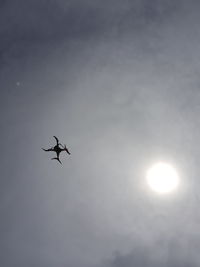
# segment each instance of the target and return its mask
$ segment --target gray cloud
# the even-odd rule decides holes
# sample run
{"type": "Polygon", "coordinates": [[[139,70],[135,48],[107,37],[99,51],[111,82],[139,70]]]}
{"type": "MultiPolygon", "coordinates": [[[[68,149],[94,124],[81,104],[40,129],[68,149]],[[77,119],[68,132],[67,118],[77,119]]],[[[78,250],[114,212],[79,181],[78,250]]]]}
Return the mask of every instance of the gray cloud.
{"type": "Polygon", "coordinates": [[[111,260],[100,266],[113,267],[129,267],[133,266],[137,267],[156,266],[169,266],[173,267],[188,266],[193,266],[191,267],[199,266],[199,259],[193,255],[198,253],[199,245],[199,241],[197,247],[194,241],[191,249],[191,245],[188,252],[188,244],[183,244],[180,242],[174,242],[172,241],[167,244],[163,244],[163,238],[161,238],[161,242],[156,246],[152,248],[152,246],[148,247],[147,246],[142,248],[137,247],[131,252],[129,254],[123,255],[117,252],[112,260],[111,260]]]}
{"type": "Polygon", "coordinates": [[[1,265],[5,267],[20,266],[66,266],[71,267],[84,266],[135,267],[146,266],[199,266],[199,218],[198,207],[199,197],[198,186],[199,160],[200,152],[198,147],[199,135],[199,123],[198,119],[200,94],[199,89],[199,1],[108,1],[21,1],[16,2],[12,1],[1,1],[0,21],[1,79],[1,126],[2,144],[0,194],[1,265]],[[160,159],[170,161],[178,168],[183,182],[178,194],[173,195],[169,198],[160,198],[150,193],[144,183],[145,170],[153,162],[160,159]],[[49,147],[53,142],[53,135],[58,135],[62,142],[66,142],[72,152],[72,157],[62,157],[63,167],[59,166],[50,160],[51,155],[44,154],[40,147],[49,147]],[[119,251],[112,257],[114,251],[119,251]]]}
{"type": "Polygon", "coordinates": [[[65,1],[61,0],[57,1],[25,1],[21,0],[20,2],[6,1],[2,2],[0,21],[1,25],[0,31],[1,45],[1,55],[10,50],[15,50],[12,53],[21,55],[31,44],[36,43],[50,42],[57,43],[63,40],[74,38],[79,39],[83,39],[104,37],[105,38],[109,36],[117,38],[127,32],[143,31],[145,26],[152,27],[152,25],[160,24],[169,19],[176,10],[178,2],[168,1],[162,2],[155,0],[150,4],[149,1],[115,1],[111,0],[107,1],[65,1]]]}

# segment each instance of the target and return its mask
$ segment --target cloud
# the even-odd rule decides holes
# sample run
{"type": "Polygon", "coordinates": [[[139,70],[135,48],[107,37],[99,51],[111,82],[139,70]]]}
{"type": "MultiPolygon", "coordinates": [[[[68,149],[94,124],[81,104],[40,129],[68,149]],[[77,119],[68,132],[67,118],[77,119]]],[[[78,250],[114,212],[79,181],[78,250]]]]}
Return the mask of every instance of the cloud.
{"type": "Polygon", "coordinates": [[[102,263],[101,267],[178,267],[188,266],[196,267],[198,262],[199,240],[198,191],[198,164],[194,167],[199,157],[199,125],[198,121],[199,101],[199,16],[197,1],[123,0],[88,0],[82,1],[68,0],[1,1],[0,16],[0,48],[1,58],[5,64],[1,75],[2,113],[2,134],[4,138],[2,159],[1,202],[1,229],[3,233],[1,240],[4,259],[2,266],[46,266],[91,266],[112,255],[112,251],[119,251],[109,260],[102,263]],[[194,186],[185,198],[182,193],[170,199],[161,201],[142,191],[140,185],[146,166],[151,160],[164,155],[179,165],[182,172],[194,186]],[[59,168],[41,151],[40,147],[52,145],[54,134],[58,135],[62,141],[66,142],[72,152],[72,157],[63,159],[63,168],[59,168]],[[29,149],[24,159],[24,148],[29,149]],[[12,153],[8,149],[7,144],[12,147],[12,153]]]}
{"type": "Polygon", "coordinates": [[[112,36],[113,31],[120,33],[141,29],[148,24],[161,22],[167,18],[177,10],[177,1],[162,2],[155,0],[150,3],[146,0],[140,1],[115,1],[111,0],[107,1],[66,1],[60,0],[58,1],[48,0],[38,1],[40,0],[30,1],[21,0],[18,2],[8,1],[2,2],[2,7],[0,13],[0,26],[1,50],[16,43],[43,42],[47,41],[58,42],[64,39],[74,38],[81,39],[83,38],[103,36],[107,34],[112,36]]]}
{"type": "Polygon", "coordinates": [[[199,246],[195,248],[195,243],[191,249],[190,247],[189,252],[186,246],[184,250],[180,250],[180,242],[176,241],[171,241],[166,245],[164,247],[164,251],[162,248],[162,243],[161,246],[151,247],[152,246],[136,247],[132,252],[125,254],[121,254],[120,252],[116,252],[113,258],[109,260],[101,265],[103,267],[161,267],[159,266],[168,267],[195,267],[199,266],[198,252],[199,246]],[[190,249],[196,250],[196,257],[191,255],[191,253],[190,249]]]}

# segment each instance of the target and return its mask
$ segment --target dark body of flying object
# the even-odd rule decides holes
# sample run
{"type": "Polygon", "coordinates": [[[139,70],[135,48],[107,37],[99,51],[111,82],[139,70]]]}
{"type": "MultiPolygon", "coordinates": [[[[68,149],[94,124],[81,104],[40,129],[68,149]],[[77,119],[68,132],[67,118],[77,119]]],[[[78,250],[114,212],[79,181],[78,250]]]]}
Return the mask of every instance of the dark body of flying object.
{"type": "Polygon", "coordinates": [[[41,148],[46,152],[50,152],[48,151],[56,152],[57,157],[52,158],[53,161],[53,159],[57,160],[62,164],[60,160],[59,156],[62,151],[64,151],[68,153],[70,156],[70,153],[65,144],[64,147],[61,143],[60,144],[58,138],[56,136],[52,136],[56,139],[56,144],[55,146],[48,149],[41,148]]]}

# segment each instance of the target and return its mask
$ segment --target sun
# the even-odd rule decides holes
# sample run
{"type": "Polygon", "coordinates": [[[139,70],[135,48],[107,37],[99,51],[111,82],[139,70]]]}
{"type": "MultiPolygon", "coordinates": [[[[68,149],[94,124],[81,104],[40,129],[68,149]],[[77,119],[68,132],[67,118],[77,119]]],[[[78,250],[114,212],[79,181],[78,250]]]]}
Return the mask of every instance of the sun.
{"type": "Polygon", "coordinates": [[[148,184],[152,190],[160,194],[164,194],[169,193],[175,190],[177,187],[179,183],[179,177],[177,172],[174,167],[173,167],[169,164],[161,162],[154,164],[147,172],[146,178],[148,184]]]}

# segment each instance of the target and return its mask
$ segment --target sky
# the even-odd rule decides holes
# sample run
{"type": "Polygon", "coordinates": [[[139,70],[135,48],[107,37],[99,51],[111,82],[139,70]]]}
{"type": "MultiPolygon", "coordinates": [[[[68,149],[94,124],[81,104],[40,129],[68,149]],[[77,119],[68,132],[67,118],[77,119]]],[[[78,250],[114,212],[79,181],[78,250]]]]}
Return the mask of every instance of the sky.
{"type": "Polygon", "coordinates": [[[196,0],[63,0],[1,0],[0,5],[0,50],[1,136],[0,221],[0,265],[4,267],[156,267],[195,267],[200,265],[200,230],[199,193],[200,151],[199,147],[200,125],[199,117],[200,107],[200,56],[199,52],[200,36],[200,3],[196,0]],[[181,181],[179,189],[175,193],[165,196],[157,195],[148,188],[145,181],[145,172],[156,161],[167,161],[177,168],[181,181]],[[52,154],[46,153],[40,148],[48,148],[55,144],[54,135],[67,146],[72,155],[61,154],[62,165],[51,160],[52,154]]]}

